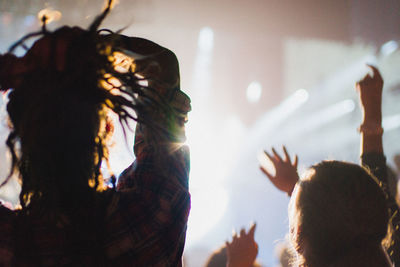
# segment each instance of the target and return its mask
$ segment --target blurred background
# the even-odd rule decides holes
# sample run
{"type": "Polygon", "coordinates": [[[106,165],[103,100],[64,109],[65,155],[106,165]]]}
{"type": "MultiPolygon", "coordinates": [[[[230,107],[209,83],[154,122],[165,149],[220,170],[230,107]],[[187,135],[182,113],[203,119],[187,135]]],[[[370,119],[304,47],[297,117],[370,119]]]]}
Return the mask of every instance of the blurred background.
{"type": "MultiPolygon", "coordinates": [[[[400,150],[397,139],[400,135],[400,49],[400,0],[301,0],[201,0],[120,0],[102,26],[114,30],[125,28],[123,34],[148,38],[174,51],[180,61],[182,90],[191,96],[193,110],[190,114],[187,130],[188,142],[191,148],[191,165],[190,188],[192,196],[192,208],[189,223],[185,253],[186,266],[194,267],[203,265],[211,251],[221,246],[231,235],[233,230],[249,226],[252,221],[257,222],[256,239],[259,244],[259,262],[264,266],[277,266],[276,248],[285,238],[288,227],[287,211],[288,197],[275,189],[259,170],[259,161],[268,164],[262,156],[262,150],[275,146],[280,152],[282,143],[286,145],[290,153],[299,155],[300,173],[309,166],[323,159],[334,159],[358,162],[359,136],[356,130],[362,119],[354,84],[367,73],[366,63],[378,65],[385,81],[383,104],[384,147],[389,163],[396,170],[393,158],[400,150]]],[[[103,0],[0,0],[0,52],[5,53],[10,45],[25,34],[39,29],[38,13],[44,9],[50,10],[56,19],[47,26],[52,30],[64,24],[87,27],[103,7],[103,0]]],[[[132,137],[126,142],[117,130],[112,165],[118,174],[134,160],[131,150],[132,137]]],[[[3,95],[0,105],[2,120],[0,127],[0,178],[7,175],[9,165],[4,141],[8,133],[3,95]]],[[[12,181],[0,191],[1,199],[17,204],[19,185],[12,181]]]]}

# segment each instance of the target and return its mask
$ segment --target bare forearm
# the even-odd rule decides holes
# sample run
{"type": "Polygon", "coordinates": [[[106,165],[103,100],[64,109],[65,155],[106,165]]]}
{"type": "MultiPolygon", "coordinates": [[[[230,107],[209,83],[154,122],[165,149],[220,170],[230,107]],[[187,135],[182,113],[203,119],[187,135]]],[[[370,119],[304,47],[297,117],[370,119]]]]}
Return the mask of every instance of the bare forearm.
{"type": "Polygon", "coordinates": [[[361,149],[360,154],[362,155],[366,153],[383,153],[383,147],[382,138],[383,132],[382,125],[381,96],[377,96],[373,104],[362,106],[362,122],[360,127],[361,139],[361,149]]]}
{"type": "Polygon", "coordinates": [[[382,135],[383,135],[382,123],[381,100],[377,100],[379,101],[376,106],[372,108],[368,107],[363,107],[363,115],[362,122],[360,127],[361,139],[361,144],[360,148],[361,148],[360,154],[362,155],[365,153],[383,153],[382,135]]]}
{"type": "Polygon", "coordinates": [[[369,153],[383,153],[382,137],[383,133],[382,124],[382,98],[383,80],[378,70],[374,67],[370,66],[373,72],[373,76],[368,74],[360,81],[356,85],[357,90],[359,91],[362,114],[362,122],[359,129],[361,134],[361,140],[360,151],[361,155],[369,153]]]}

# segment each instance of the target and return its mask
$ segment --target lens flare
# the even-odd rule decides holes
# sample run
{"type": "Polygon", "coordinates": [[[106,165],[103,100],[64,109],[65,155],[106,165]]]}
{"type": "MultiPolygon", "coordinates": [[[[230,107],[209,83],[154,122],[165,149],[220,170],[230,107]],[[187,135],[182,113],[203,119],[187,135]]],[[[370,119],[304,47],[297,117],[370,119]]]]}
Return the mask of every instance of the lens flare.
{"type": "Polygon", "coordinates": [[[60,11],[54,10],[50,8],[45,8],[47,9],[41,9],[43,10],[39,11],[37,16],[41,23],[45,22],[47,24],[51,23],[51,22],[60,20],[62,16],[62,14],[60,11]],[[45,19],[45,20],[43,19],[44,17],[45,19]]]}
{"type": "MultiPolygon", "coordinates": [[[[119,0],[115,0],[111,1],[110,9],[112,9],[116,6],[115,5],[119,4],[119,0]]],[[[110,2],[110,0],[105,0],[104,3],[103,10],[107,8],[110,2]]]]}
{"type": "Polygon", "coordinates": [[[121,73],[126,73],[130,71],[133,72],[135,71],[135,66],[134,59],[131,57],[123,53],[119,52],[114,52],[112,56],[113,64],[115,70],[121,73]]]}

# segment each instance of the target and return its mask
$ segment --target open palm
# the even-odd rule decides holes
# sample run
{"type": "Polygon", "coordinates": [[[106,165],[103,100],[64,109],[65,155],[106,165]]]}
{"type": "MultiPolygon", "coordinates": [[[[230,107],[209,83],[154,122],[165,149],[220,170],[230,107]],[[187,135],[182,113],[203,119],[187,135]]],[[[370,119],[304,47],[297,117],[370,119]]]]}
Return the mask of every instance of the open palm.
{"type": "Polygon", "coordinates": [[[264,151],[265,154],[273,164],[275,169],[275,175],[272,175],[264,166],[260,166],[261,171],[265,174],[274,185],[278,189],[285,192],[289,195],[291,195],[294,188],[299,178],[297,171],[298,158],[296,154],[293,164],[289,155],[284,145],[283,147],[284,155],[284,159],[278,154],[274,148],[272,148],[272,155],[266,151],[264,151]]]}

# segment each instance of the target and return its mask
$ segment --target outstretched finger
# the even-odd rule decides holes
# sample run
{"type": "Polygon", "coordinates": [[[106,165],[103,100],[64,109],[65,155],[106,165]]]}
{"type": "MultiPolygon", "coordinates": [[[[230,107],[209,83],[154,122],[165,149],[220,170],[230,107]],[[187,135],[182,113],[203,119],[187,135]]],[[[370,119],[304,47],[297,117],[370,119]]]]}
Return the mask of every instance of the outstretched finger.
{"type": "Polygon", "coordinates": [[[298,155],[295,155],[293,166],[297,169],[298,163],[298,155]]]}
{"type": "Polygon", "coordinates": [[[250,236],[254,238],[255,231],[256,227],[256,223],[253,223],[250,228],[248,234],[250,236]]]}
{"type": "Polygon", "coordinates": [[[273,152],[275,158],[279,161],[283,161],[279,154],[278,154],[274,148],[272,148],[272,152],[273,152]]]}
{"type": "Polygon", "coordinates": [[[287,162],[291,164],[291,160],[289,155],[285,146],[282,146],[285,157],[285,162],[287,162]]]}
{"type": "Polygon", "coordinates": [[[233,239],[236,235],[237,237],[237,233],[235,229],[233,227],[232,232],[232,237],[233,239]]]}
{"type": "Polygon", "coordinates": [[[246,234],[245,230],[243,227],[240,232],[240,237],[244,237],[246,234]]]}
{"type": "Polygon", "coordinates": [[[277,159],[266,151],[265,149],[264,152],[264,153],[268,158],[274,165],[277,163],[277,159]]]}
{"type": "Polygon", "coordinates": [[[264,167],[260,166],[260,169],[272,182],[274,178],[264,167]]]}

